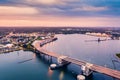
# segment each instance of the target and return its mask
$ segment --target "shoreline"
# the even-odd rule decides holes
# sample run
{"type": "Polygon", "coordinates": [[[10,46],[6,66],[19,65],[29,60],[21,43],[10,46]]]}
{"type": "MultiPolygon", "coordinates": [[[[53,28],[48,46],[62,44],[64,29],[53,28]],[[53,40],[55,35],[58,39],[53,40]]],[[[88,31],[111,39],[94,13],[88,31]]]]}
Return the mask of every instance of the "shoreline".
{"type": "Polygon", "coordinates": [[[12,49],[4,51],[1,51],[0,54],[8,53],[16,51],[23,50],[22,48],[15,48],[17,49],[12,49]]]}
{"type": "Polygon", "coordinates": [[[120,60],[120,53],[116,53],[116,57],[120,60]]]}
{"type": "MultiPolygon", "coordinates": [[[[113,77],[117,78],[115,79],[120,79],[120,71],[109,68],[102,66],[98,66],[100,65],[90,63],[83,61],[78,60],[73,58],[67,57],[66,57],[61,60],[67,61],[71,63],[75,64],[79,66],[85,65],[89,64],[90,66],[90,68],[88,68],[92,71],[93,71],[107,75],[113,77]]],[[[43,54],[57,58],[60,58],[62,56],[60,55],[59,55],[53,52],[53,53],[45,50],[41,48],[41,47],[38,43],[40,43],[39,41],[37,44],[36,42],[33,46],[35,47],[38,52],[40,52],[40,54],[43,54]],[[38,48],[38,46],[39,46],[39,47],[38,48]]],[[[45,42],[43,41],[40,42],[44,44],[42,45],[49,43],[49,39],[48,42],[46,40],[45,42]]]]}

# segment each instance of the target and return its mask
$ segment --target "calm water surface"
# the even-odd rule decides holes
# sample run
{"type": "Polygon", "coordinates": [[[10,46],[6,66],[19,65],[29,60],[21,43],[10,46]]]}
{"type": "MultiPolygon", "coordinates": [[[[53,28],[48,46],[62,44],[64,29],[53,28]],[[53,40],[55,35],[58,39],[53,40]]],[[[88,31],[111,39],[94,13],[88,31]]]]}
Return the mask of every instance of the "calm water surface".
{"type": "MultiPolygon", "coordinates": [[[[96,64],[111,68],[115,69],[120,70],[120,63],[118,62],[112,62],[112,60],[118,60],[114,55],[116,54],[114,53],[120,52],[120,41],[118,40],[111,40],[100,42],[93,41],[99,39],[96,37],[84,35],[79,34],[65,35],[60,34],[62,35],[57,35],[58,39],[57,41],[51,43],[44,46],[44,48],[50,51],[58,53],[58,54],[70,56],[70,57],[86,61],[96,64]],[[113,65],[114,64],[116,65],[113,65]]],[[[41,59],[40,57],[35,55],[34,53],[27,51],[15,51],[17,52],[13,52],[6,54],[0,54],[0,80],[60,80],[60,75],[63,74],[62,80],[76,80],[76,78],[73,73],[80,73],[80,67],[76,65],[72,64],[69,65],[67,69],[61,70],[56,70],[52,71],[49,69],[49,65],[46,61],[41,59]]],[[[88,80],[112,80],[114,79],[110,77],[99,73],[95,73],[94,71],[93,76],[93,78],[91,79],[89,78],[88,80]]]]}
{"type": "Polygon", "coordinates": [[[75,80],[75,79],[72,75],[72,74],[67,72],[67,71],[58,70],[56,71],[52,71],[49,69],[49,65],[42,60],[41,61],[40,57],[37,57],[34,53],[30,52],[20,51],[16,51],[18,52],[14,52],[6,54],[0,54],[0,80],[59,80],[61,74],[64,74],[63,79],[64,80],[75,80]],[[31,58],[33,60],[30,60],[31,58]],[[29,60],[30,61],[28,61],[25,60],[29,60]],[[27,61],[26,62],[25,62],[23,61],[27,61]]]}
{"type": "MultiPolygon", "coordinates": [[[[98,42],[96,40],[99,38],[97,37],[91,36],[78,34],[64,35],[60,34],[62,35],[57,35],[58,39],[57,41],[51,43],[44,46],[44,48],[52,52],[54,52],[58,53],[62,55],[66,55],[76,59],[78,59],[90,62],[91,63],[97,64],[103,66],[108,67],[114,69],[120,70],[120,60],[117,58],[116,58],[115,54],[120,52],[120,40],[110,40],[98,42]],[[117,61],[119,62],[116,62],[117,61]]],[[[98,80],[114,80],[110,78],[109,78],[105,75],[97,74],[99,73],[94,73],[95,75],[93,79],[98,80]]],[[[105,38],[100,38],[103,39],[107,39],[105,38]]]]}

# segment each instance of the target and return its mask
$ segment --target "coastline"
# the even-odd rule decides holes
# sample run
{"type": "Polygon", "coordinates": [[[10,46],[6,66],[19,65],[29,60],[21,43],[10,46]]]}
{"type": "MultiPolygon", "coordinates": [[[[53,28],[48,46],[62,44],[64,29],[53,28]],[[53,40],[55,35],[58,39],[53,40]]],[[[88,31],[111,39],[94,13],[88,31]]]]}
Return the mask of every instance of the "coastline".
{"type": "MultiPolygon", "coordinates": [[[[62,59],[63,60],[80,66],[85,65],[87,64],[90,65],[90,69],[91,71],[95,71],[95,72],[103,73],[104,74],[112,77],[115,77],[115,78],[120,79],[120,72],[116,70],[110,68],[104,67],[104,66],[100,66],[96,64],[92,64],[84,61],[81,61],[73,58],[67,57],[62,59]]],[[[49,40],[50,40],[50,43],[52,39],[44,40],[37,43],[36,41],[33,45],[36,50],[36,51],[40,52],[41,54],[45,54],[45,55],[51,56],[56,58],[60,58],[61,55],[58,55],[59,54],[53,53],[53,52],[50,52],[43,49],[42,49],[42,47],[40,46],[40,44],[38,44],[38,43],[42,43],[43,45],[49,43],[49,40]],[[39,46],[39,47],[38,46],[39,46]]]]}
{"type": "Polygon", "coordinates": [[[116,57],[120,60],[120,53],[116,53],[116,57]]]}
{"type": "Polygon", "coordinates": [[[23,50],[23,48],[15,48],[17,49],[13,49],[2,51],[0,51],[0,55],[1,54],[12,52],[16,51],[23,50]]]}

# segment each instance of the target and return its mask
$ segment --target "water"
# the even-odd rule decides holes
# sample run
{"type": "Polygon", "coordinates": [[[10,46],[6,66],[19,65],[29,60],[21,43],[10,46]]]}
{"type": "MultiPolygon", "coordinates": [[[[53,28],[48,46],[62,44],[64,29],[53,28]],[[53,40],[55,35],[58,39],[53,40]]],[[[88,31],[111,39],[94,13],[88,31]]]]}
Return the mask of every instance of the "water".
{"type": "MultiPolygon", "coordinates": [[[[120,70],[120,61],[118,58],[116,58],[115,54],[120,52],[120,40],[112,40],[102,41],[100,42],[94,41],[98,39],[98,37],[91,36],[78,34],[64,35],[60,34],[62,35],[58,35],[57,34],[58,40],[52,43],[45,45],[44,48],[52,52],[54,52],[58,53],[62,55],[66,55],[76,59],[78,59],[90,62],[91,63],[97,64],[103,66],[108,67],[114,69],[120,70]],[[119,62],[115,62],[115,61],[119,61],[119,62]]],[[[113,79],[105,75],[97,73],[94,73],[93,78],[93,80],[113,80],[113,79]]],[[[105,38],[100,38],[103,39],[107,39],[105,38]]]]}
{"type": "Polygon", "coordinates": [[[34,53],[26,51],[15,51],[17,52],[13,52],[6,54],[0,54],[0,80],[59,80],[60,75],[63,74],[64,74],[63,79],[64,80],[75,80],[75,79],[72,75],[72,74],[67,71],[59,70],[55,71],[51,71],[49,68],[49,65],[42,60],[41,61],[40,57],[35,55],[34,53]],[[27,60],[29,61],[26,61],[27,60]]]}
{"type": "MultiPolygon", "coordinates": [[[[25,51],[17,51],[6,54],[0,54],[0,80],[59,80],[61,74],[63,74],[64,75],[62,80],[76,80],[76,76],[74,76],[73,72],[76,73],[80,73],[80,67],[76,65],[72,64],[69,65],[67,69],[61,70],[56,70],[52,71],[49,69],[49,65],[46,61],[41,59],[40,57],[35,55],[33,52],[25,51]]],[[[116,53],[120,52],[120,41],[118,40],[111,40],[100,42],[99,43],[95,41],[88,41],[91,40],[97,40],[98,38],[96,37],[84,35],[79,34],[65,35],[60,34],[62,35],[57,35],[58,39],[57,41],[51,43],[44,46],[44,48],[50,51],[55,52],[62,55],[66,55],[71,57],[74,58],[87,61],[93,63],[115,69],[120,70],[120,63],[116,62],[113,63],[116,65],[113,65],[112,60],[119,60],[115,57],[115,53],[116,53]]],[[[93,78],[91,79],[89,78],[88,80],[112,80],[114,79],[110,77],[99,73],[95,73],[95,71],[93,74],[93,78]]]]}

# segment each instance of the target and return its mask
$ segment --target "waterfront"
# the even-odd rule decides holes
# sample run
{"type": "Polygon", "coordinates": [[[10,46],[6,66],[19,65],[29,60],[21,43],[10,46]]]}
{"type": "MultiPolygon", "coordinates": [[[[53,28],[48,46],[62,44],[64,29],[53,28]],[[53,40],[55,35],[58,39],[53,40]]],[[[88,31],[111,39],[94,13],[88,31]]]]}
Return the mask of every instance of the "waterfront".
{"type": "Polygon", "coordinates": [[[23,51],[14,51],[16,52],[12,52],[7,54],[0,54],[0,80],[59,80],[59,75],[60,77],[61,73],[63,73],[65,75],[63,80],[75,80],[75,78],[71,75],[73,74],[69,73],[66,71],[63,72],[63,71],[60,70],[56,71],[51,71],[49,68],[49,67],[48,63],[46,63],[33,53],[31,52],[25,51],[27,52],[23,51]],[[23,62],[25,59],[25,61],[30,59],[31,59],[32,59],[32,60],[25,62],[23,62]],[[23,63],[21,63],[22,61],[23,63]]]}
{"type": "MultiPolygon", "coordinates": [[[[70,57],[78,59],[83,60],[100,65],[112,68],[114,68],[111,59],[118,59],[113,55],[116,53],[120,51],[119,48],[120,47],[119,45],[120,41],[118,40],[112,41],[112,40],[100,42],[94,41],[94,40],[98,39],[98,38],[91,36],[84,35],[78,34],[73,34],[71,35],[57,35],[58,39],[57,41],[51,43],[44,46],[44,48],[50,51],[63,54],[64,55],[70,56],[70,57]],[[91,41],[88,41],[89,40],[91,41]]],[[[51,79],[48,76],[49,69],[48,64],[44,63],[45,62],[38,57],[36,57],[32,52],[28,52],[18,51],[20,52],[15,52],[8,54],[2,54],[0,55],[1,59],[0,62],[3,66],[2,65],[0,69],[1,71],[0,73],[2,74],[0,78],[1,78],[1,80],[16,80],[22,79],[22,80],[26,79],[31,80],[35,80],[33,79],[39,80],[43,79],[46,80],[60,80],[58,79],[61,72],[60,70],[53,71],[54,74],[52,76],[54,77],[51,79]],[[32,59],[32,60],[19,64],[19,62],[23,62],[25,60],[30,60],[28,59],[32,59]],[[14,74],[11,74],[12,73],[14,74]],[[17,79],[18,78],[20,79],[17,79]]],[[[109,78],[109,77],[102,74],[96,73],[94,73],[93,78],[93,80],[112,80],[112,78],[109,78]]],[[[73,75],[67,72],[64,72],[64,79],[62,80],[75,80],[75,76],[74,78],[73,75]]],[[[71,65],[67,67],[70,69],[68,70],[73,70],[77,72],[79,68],[77,67],[79,66],[71,65]]],[[[116,64],[115,65],[116,69],[120,69],[119,68],[120,65],[116,64]]],[[[51,74],[51,71],[50,72],[51,74]]]]}
{"type": "MultiPolygon", "coordinates": [[[[87,61],[91,63],[92,63],[106,67],[114,69],[120,70],[120,62],[118,59],[119,58],[116,58],[115,54],[119,52],[120,52],[120,41],[118,40],[110,40],[98,42],[96,40],[99,38],[97,37],[91,36],[78,34],[66,35],[62,35],[62,34],[57,36],[58,38],[59,39],[55,42],[48,44],[45,46],[43,47],[49,51],[58,53],[62,55],[66,55],[76,59],[87,61]],[[119,62],[117,62],[118,60],[119,62]]],[[[108,78],[106,75],[102,75],[98,74],[93,77],[97,77],[96,76],[99,78],[94,78],[95,80],[99,80],[103,79],[102,80],[106,79],[108,80],[112,80],[112,78],[108,78]]],[[[103,39],[107,39],[105,38],[100,38],[103,39]]]]}
{"type": "MultiPolygon", "coordinates": [[[[116,53],[120,52],[120,40],[110,40],[98,42],[93,40],[97,40],[99,38],[97,37],[92,36],[77,34],[68,35],[64,35],[60,34],[62,35],[57,35],[58,39],[57,41],[51,43],[44,46],[44,49],[47,49],[49,51],[54,52],[72,57],[72,58],[76,58],[82,60],[83,60],[96,64],[104,66],[105,64],[107,67],[114,68],[111,66],[113,66],[111,62],[111,58],[112,60],[114,59],[118,59],[115,56],[116,53]]],[[[103,38],[104,40],[104,37],[103,38]]]]}

